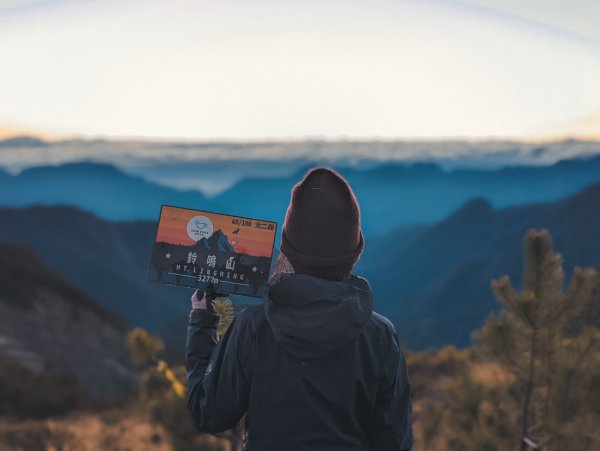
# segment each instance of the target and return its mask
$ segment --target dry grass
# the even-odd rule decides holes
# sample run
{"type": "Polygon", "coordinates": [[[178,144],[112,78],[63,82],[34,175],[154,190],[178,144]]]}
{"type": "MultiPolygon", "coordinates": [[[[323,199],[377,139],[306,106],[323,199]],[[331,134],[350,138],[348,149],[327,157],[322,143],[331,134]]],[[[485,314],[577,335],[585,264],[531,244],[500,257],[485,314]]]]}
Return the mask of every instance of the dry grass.
{"type": "MultiPolygon", "coordinates": [[[[99,414],[89,413],[76,413],[60,419],[32,420],[19,421],[0,418],[0,451],[115,451],[174,451],[173,441],[168,431],[161,425],[133,416],[126,416],[123,412],[113,411],[99,414]]],[[[206,435],[201,435],[190,445],[195,449],[202,450],[229,451],[229,441],[206,435]]]]}

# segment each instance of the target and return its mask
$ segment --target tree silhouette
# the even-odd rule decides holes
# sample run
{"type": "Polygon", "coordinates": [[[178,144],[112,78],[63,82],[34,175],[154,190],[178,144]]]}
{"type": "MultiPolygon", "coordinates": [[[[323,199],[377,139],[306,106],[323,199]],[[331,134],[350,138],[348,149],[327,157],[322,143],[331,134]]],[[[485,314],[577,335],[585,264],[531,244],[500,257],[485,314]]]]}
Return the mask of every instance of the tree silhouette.
{"type": "Polygon", "coordinates": [[[521,418],[521,450],[546,448],[550,450],[569,449],[599,449],[594,429],[600,417],[598,405],[600,371],[600,333],[596,327],[586,326],[573,335],[572,321],[581,316],[587,306],[598,305],[598,273],[592,269],[574,268],[568,287],[564,288],[564,274],[561,255],[553,252],[552,239],[548,230],[529,230],[524,239],[525,262],[522,291],[518,292],[514,289],[508,276],[492,281],[493,291],[504,308],[498,313],[490,315],[481,331],[475,335],[490,350],[492,355],[513,371],[523,386],[521,418]]]}
{"type": "Polygon", "coordinates": [[[137,365],[143,365],[150,361],[155,363],[157,360],[157,355],[165,349],[164,341],[159,337],[150,335],[146,330],[136,327],[128,332],[127,338],[127,342],[131,355],[132,361],[137,365]]]}

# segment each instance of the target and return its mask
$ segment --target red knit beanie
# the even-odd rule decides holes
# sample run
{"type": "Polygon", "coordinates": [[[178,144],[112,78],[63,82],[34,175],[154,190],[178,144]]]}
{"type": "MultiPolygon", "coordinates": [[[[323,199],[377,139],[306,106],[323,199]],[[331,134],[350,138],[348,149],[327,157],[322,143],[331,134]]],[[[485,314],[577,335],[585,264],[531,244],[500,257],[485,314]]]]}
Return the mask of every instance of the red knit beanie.
{"type": "Polygon", "coordinates": [[[282,231],[281,252],[285,254],[295,268],[326,267],[338,267],[351,269],[358,259],[364,247],[364,241],[360,225],[360,209],[354,193],[347,182],[340,174],[329,168],[314,168],[305,175],[304,179],[294,186],[282,231]]]}

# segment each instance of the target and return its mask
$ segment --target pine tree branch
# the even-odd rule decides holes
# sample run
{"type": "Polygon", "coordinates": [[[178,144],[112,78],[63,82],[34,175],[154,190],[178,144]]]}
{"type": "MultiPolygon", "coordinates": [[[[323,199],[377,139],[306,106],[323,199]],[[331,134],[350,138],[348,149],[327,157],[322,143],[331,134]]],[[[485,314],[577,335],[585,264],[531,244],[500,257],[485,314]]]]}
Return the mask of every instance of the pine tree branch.
{"type": "Polygon", "coordinates": [[[578,277],[577,280],[578,282],[576,286],[575,291],[571,296],[565,296],[567,300],[564,305],[560,308],[558,312],[539,327],[546,327],[553,323],[560,318],[563,314],[567,312],[571,306],[575,303],[582,291],[585,284],[585,279],[578,277]]]}
{"type": "Polygon", "coordinates": [[[508,344],[506,333],[499,333],[500,341],[500,348],[505,360],[515,376],[523,382],[526,382],[526,378],[522,376],[526,371],[516,360],[511,357],[511,353],[514,349],[508,344]]]}
{"type": "Polygon", "coordinates": [[[524,439],[529,435],[528,427],[528,423],[531,397],[534,387],[533,379],[534,375],[534,369],[536,345],[537,330],[534,330],[532,335],[529,368],[525,395],[525,399],[523,404],[522,421],[522,432],[521,451],[526,451],[528,445],[524,439]]]}

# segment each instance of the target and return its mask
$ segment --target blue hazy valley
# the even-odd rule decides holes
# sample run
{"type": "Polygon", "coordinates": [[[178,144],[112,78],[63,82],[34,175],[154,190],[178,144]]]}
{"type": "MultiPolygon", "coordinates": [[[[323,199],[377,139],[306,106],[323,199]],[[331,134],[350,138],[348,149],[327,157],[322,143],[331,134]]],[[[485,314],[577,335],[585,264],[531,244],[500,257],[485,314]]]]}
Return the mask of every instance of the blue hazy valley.
{"type": "MultiPolygon", "coordinates": [[[[547,164],[540,163],[474,167],[471,160],[453,162],[454,168],[443,162],[390,161],[351,166],[347,161],[307,161],[264,162],[269,173],[260,175],[252,167],[245,178],[243,164],[224,163],[239,180],[215,194],[161,184],[130,169],[103,162],[78,161],[28,167],[16,172],[10,167],[0,171],[0,241],[20,243],[33,250],[49,266],[132,326],[142,326],[158,333],[173,343],[183,340],[180,333],[188,308],[189,290],[150,284],[146,278],[160,204],[166,204],[260,218],[283,222],[292,187],[312,165],[321,163],[336,168],[349,180],[360,202],[366,249],[354,271],[368,278],[375,292],[376,310],[391,318],[404,342],[415,349],[452,344],[468,346],[471,333],[496,306],[489,281],[506,273],[517,279],[522,270],[521,239],[529,227],[550,229],[558,251],[563,252],[567,271],[574,265],[600,267],[600,244],[593,234],[600,229],[600,156],[585,154],[547,164]]],[[[19,142],[0,146],[0,153],[19,144],[31,149],[35,143],[19,142]]],[[[178,167],[165,164],[166,173],[178,167]]],[[[205,163],[213,169],[220,162],[205,163]]]]}

